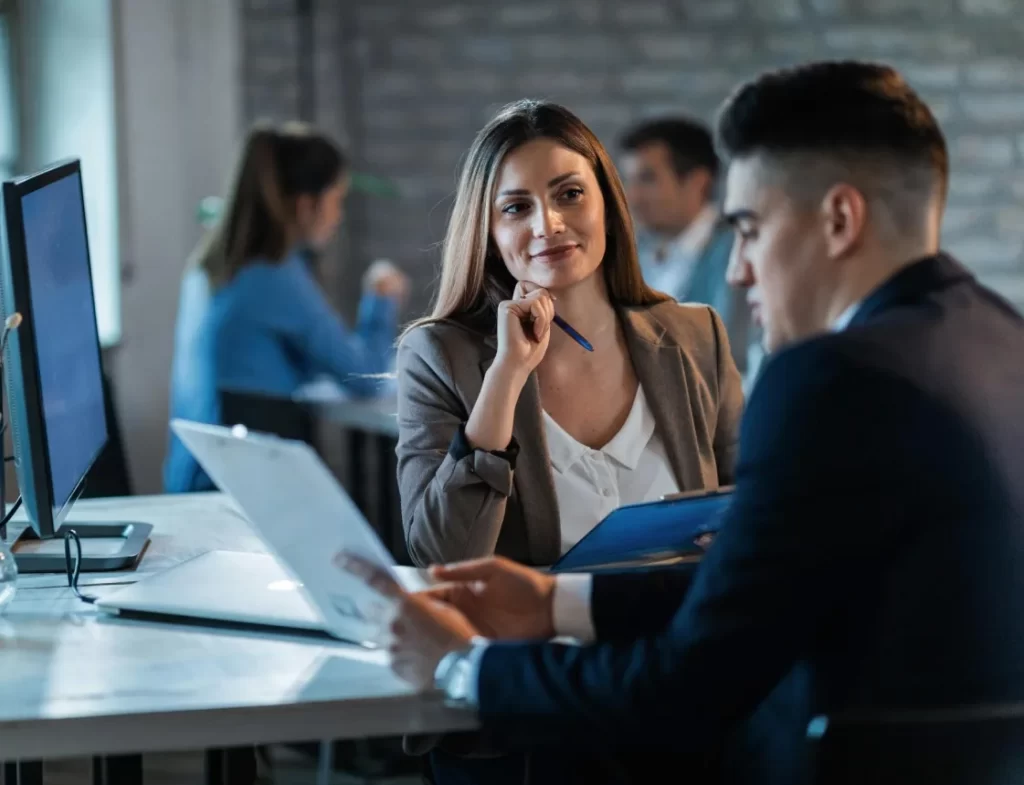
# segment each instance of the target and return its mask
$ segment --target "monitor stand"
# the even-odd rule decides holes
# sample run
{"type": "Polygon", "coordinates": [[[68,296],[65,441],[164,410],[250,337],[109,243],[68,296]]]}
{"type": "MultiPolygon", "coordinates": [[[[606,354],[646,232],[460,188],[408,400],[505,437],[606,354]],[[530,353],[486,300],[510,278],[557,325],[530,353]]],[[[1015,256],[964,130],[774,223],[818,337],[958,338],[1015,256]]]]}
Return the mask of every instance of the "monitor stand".
{"type": "MultiPolygon", "coordinates": [[[[72,528],[78,535],[83,549],[79,572],[100,572],[133,569],[146,548],[153,528],[152,524],[131,522],[86,522],[78,523],[66,522],[55,531],[53,538],[41,539],[30,526],[12,543],[11,548],[19,573],[65,573],[67,569],[64,548],[64,533],[72,528]]],[[[76,550],[72,547],[72,557],[76,557],[76,550]]]]}

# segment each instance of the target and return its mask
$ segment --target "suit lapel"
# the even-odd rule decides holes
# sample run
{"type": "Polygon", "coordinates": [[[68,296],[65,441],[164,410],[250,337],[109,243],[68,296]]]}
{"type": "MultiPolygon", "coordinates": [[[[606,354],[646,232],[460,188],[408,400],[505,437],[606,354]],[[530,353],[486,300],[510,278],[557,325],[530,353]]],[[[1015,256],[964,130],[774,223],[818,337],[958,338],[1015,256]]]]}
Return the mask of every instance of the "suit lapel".
{"type": "Polygon", "coordinates": [[[536,374],[531,374],[517,402],[514,433],[521,450],[516,465],[515,482],[522,511],[530,554],[534,564],[545,565],[554,563],[559,556],[561,548],[561,536],[558,507],[543,423],[539,386],[536,374]]]}
{"type": "Polygon", "coordinates": [[[727,230],[716,230],[710,237],[707,243],[698,255],[683,302],[714,303],[720,301],[722,289],[728,289],[725,277],[731,243],[731,229],[727,230]]]}
{"type": "MultiPolygon", "coordinates": [[[[513,435],[520,448],[513,480],[523,519],[531,561],[539,565],[550,565],[558,559],[561,549],[561,538],[557,500],[548,455],[537,375],[532,373],[522,391],[516,406],[513,435]]],[[[480,362],[481,374],[485,374],[495,359],[493,354],[480,362]]]]}
{"type": "Polygon", "coordinates": [[[716,245],[717,236],[714,233],[694,261],[689,283],[686,289],[686,295],[682,302],[709,302],[708,298],[714,293],[709,290],[714,288],[710,285],[709,276],[712,259],[716,245]]]}
{"type": "Polygon", "coordinates": [[[649,309],[637,310],[624,309],[621,314],[633,365],[656,423],[656,430],[663,443],[675,477],[681,491],[703,488],[704,482],[699,459],[689,447],[697,444],[691,393],[689,361],[679,346],[667,336],[664,326],[651,315],[649,309]]]}

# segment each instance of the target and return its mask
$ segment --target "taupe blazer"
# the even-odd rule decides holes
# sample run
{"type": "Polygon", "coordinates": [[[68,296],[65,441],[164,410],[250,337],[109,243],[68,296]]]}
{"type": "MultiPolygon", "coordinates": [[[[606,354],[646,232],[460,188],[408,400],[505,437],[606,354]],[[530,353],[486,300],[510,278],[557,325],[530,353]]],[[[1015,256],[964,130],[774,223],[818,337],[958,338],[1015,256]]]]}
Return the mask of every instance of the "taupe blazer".
{"type": "MultiPolygon", "coordinates": [[[[485,335],[451,320],[419,327],[405,336],[398,350],[398,475],[404,529],[411,558],[421,566],[495,554],[536,566],[550,565],[560,556],[559,512],[547,448],[537,380],[532,374],[517,403],[513,433],[519,448],[514,470],[506,458],[479,450],[457,461],[448,450],[478,398],[484,375],[496,353],[496,336],[485,335]]],[[[732,484],[743,401],[741,378],[733,361],[724,324],[710,307],[666,302],[652,306],[620,310],[632,361],[650,407],[676,479],[682,492],[732,484]]]]}

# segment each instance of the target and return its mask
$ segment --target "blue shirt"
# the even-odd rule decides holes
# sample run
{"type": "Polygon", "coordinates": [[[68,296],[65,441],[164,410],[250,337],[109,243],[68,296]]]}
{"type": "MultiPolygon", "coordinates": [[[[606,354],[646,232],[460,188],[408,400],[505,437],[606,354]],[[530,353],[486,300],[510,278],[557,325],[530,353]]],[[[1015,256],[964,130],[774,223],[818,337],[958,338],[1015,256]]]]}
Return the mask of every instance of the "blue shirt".
{"type": "MultiPolygon", "coordinates": [[[[219,424],[219,389],[230,389],[290,398],[304,384],[325,375],[334,379],[344,391],[355,396],[373,396],[381,389],[381,380],[365,376],[391,371],[397,328],[397,308],[394,299],[365,294],[360,304],[356,331],[347,330],[327,300],[299,252],[279,264],[257,261],[245,267],[226,285],[212,293],[205,273],[197,268],[187,273],[182,283],[175,335],[175,350],[171,373],[170,417],[219,424]]],[[[172,433],[164,469],[164,484],[166,492],[186,492],[214,487],[182,443],[172,433]]]]}

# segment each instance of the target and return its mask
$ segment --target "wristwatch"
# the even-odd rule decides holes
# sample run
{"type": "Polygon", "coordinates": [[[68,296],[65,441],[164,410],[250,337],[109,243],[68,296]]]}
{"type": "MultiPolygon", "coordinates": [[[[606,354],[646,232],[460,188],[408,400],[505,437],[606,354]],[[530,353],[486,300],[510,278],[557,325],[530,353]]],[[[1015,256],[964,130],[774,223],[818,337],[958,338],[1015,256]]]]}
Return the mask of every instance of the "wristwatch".
{"type": "Polygon", "coordinates": [[[437,666],[434,676],[434,687],[445,694],[446,703],[456,707],[467,707],[476,705],[471,682],[474,662],[472,656],[475,647],[471,646],[465,649],[451,652],[444,656],[437,666]]]}

